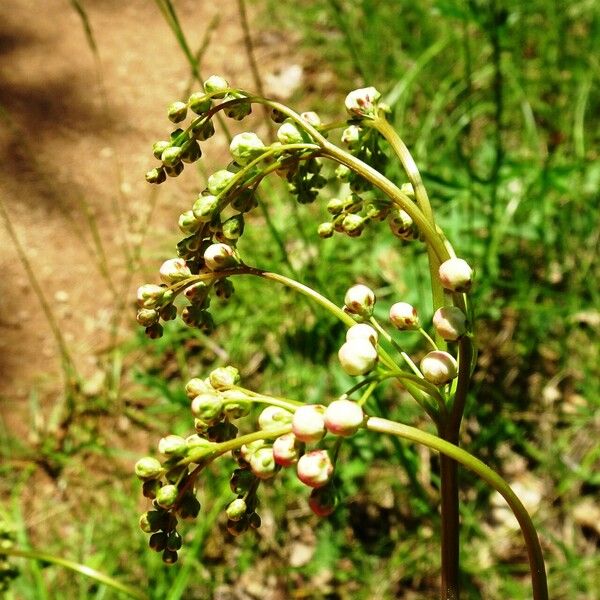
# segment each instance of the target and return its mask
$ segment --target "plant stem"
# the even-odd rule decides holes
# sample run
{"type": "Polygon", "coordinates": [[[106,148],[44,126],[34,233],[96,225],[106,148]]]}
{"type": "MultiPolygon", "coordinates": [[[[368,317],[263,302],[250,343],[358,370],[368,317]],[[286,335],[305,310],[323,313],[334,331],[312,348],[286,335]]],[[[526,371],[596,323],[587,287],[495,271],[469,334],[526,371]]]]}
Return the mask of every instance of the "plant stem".
{"type": "Polygon", "coordinates": [[[533,600],[549,600],[544,560],[538,536],[530,517],[523,505],[507,483],[495,472],[479,459],[452,443],[434,435],[422,431],[416,428],[377,417],[370,417],[365,425],[368,430],[398,436],[424,445],[463,465],[477,474],[487,483],[502,495],[510,507],[520,526],[527,550],[531,573],[533,600]]]}

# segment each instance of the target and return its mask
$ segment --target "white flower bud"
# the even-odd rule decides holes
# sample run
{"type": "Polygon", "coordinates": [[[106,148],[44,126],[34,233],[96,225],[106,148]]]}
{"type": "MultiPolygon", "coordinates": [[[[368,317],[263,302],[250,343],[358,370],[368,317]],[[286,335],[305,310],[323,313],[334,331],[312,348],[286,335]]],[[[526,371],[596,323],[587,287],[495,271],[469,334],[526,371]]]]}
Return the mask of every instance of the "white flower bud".
{"type": "Polygon", "coordinates": [[[159,313],[154,309],[142,308],[138,310],[136,317],[137,324],[147,327],[151,326],[159,321],[159,313]]]}
{"type": "Polygon", "coordinates": [[[345,100],[345,106],[348,112],[353,116],[370,117],[374,117],[377,104],[377,102],[382,95],[373,87],[368,87],[355,90],[348,94],[345,100]]]}
{"type": "Polygon", "coordinates": [[[217,196],[210,194],[212,195],[199,195],[192,207],[193,214],[198,221],[202,223],[205,223],[210,221],[218,207],[219,201],[217,196]]]}
{"type": "MultiPolygon", "coordinates": [[[[222,90],[227,90],[229,87],[229,83],[222,77],[217,75],[213,75],[204,82],[204,89],[207,94],[211,94],[214,92],[218,92],[222,90]]],[[[215,94],[212,98],[224,98],[225,93],[220,94],[215,94]]]]}
{"type": "Polygon", "coordinates": [[[205,94],[201,92],[196,92],[191,95],[188,100],[188,107],[195,113],[199,115],[209,111],[212,105],[212,102],[210,98],[206,98],[205,94]]]}
{"type": "Polygon", "coordinates": [[[399,302],[392,305],[389,312],[389,318],[394,327],[400,330],[414,330],[419,329],[420,325],[417,311],[411,304],[403,302],[399,302]]]}
{"type": "Polygon", "coordinates": [[[375,302],[375,293],[365,285],[359,284],[348,289],[345,295],[345,299],[344,301],[346,309],[349,313],[359,315],[364,318],[368,318],[372,315],[375,302]]]}
{"type": "Polygon", "coordinates": [[[292,421],[292,430],[296,438],[300,441],[307,443],[316,442],[320,440],[326,433],[325,428],[324,415],[325,407],[321,405],[306,405],[298,407],[295,412],[292,421]]]}
{"type": "Polygon", "coordinates": [[[341,139],[342,143],[346,144],[350,148],[354,147],[359,141],[361,137],[362,133],[362,128],[356,125],[351,125],[342,131],[341,139]]]}
{"type": "Polygon", "coordinates": [[[443,351],[434,351],[427,354],[422,360],[420,364],[420,368],[423,375],[426,380],[436,385],[444,385],[456,377],[458,372],[458,367],[457,362],[452,355],[443,351]]]}
{"type": "Polygon", "coordinates": [[[209,192],[214,195],[217,195],[225,189],[229,183],[235,176],[235,174],[225,169],[217,171],[210,176],[208,180],[207,185],[209,192]]]}
{"type": "Polygon", "coordinates": [[[181,147],[177,146],[170,146],[165,149],[161,155],[161,160],[165,166],[170,167],[175,167],[180,163],[182,151],[181,147]]]}
{"type": "Polygon", "coordinates": [[[159,478],[162,474],[163,471],[161,463],[156,459],[152,457],[144,457],[137,461],[135,465],[135,472],[137,477],[142,480],[153,480],[159,478]]]}
{"type": "Polygon", "coordinates": [[[169,435],[159,440],[158,448],[159,452],[167,456],[181,456],[185,454],[187,450],[187,445],[185,439],[176,435],[169,435]]]}
{"type": "Polygon", "coordinates": [[[163,298],[166,289],[156,284],[146,284],[139,287],[137,291],[137,297],[138,305],[142,308],[153,308],[160,304],[163,298]]]}
{"type": "Polygon", "coordinates": [[[321,120],[319,116],[316,112],[310,111],[308,112],[304,112],[300,115],[303,120],[310,125],[314,127],[318,127],[322,124],[321,120]]]}
{"type": "Polygon", "coordinates": [[[332,237],[334,233],[334,227],[333,223],[329,222],[324,222],[319,225],[317,231],[319,237],[324,239],[332,237]]]}
{"type": "Polygon", "coordinates": [[[237,135],[233,138],[230,144],[230,151],[235,161],[240,165],[246,165],[263,153],[266,148],[264,144],[256,134],[251,132],[245,132],[237,135]]]}
{"type": "Polygon", "coordinates": [[[466,324],[466,316],[458,307],[450,306],[438,308],[433,317],[433,324],[438,334],[446,341],[456,341],[465,334],[467,329],[466,324]]]}
{"type": "Polygon", "coordinates": [[[343,370],[348,374],[352,376],[364,375],[370,371],[376,366],[378,357],[376,349],[367,337],[362,339],[354,339],[343,344],[338,353],[338,357],[343,370]]]}
{"type": "Polygon", "coordinates": [[[267,406],[261,413],[258,419],[259,429],[264,430],[278,428],[290,423],[293,417],[292,413],[278,406],[267,406]]]}
{"type": "Polygon", "coordinates": [[[165,485],[158,490],[156,494],[156,501],[159,506],[163,508],[170,508],[176,501],[179,493],[178,489],[176,485],[165,485]]]}
{"type": "Polygon", "coordinates": [[[468,292],[472,284],[472,269],[465,260],[458,258],[451,258],[440,265],[439,270],[439,275],[440,281],[443,287],[448,290],[458,292],[468,292]]]}
{"type": "Polygon", "coordinates": [[[298,127],[294,123],[290,121],[285,121],[279,128],[277,132],[277,138],[281,144],[294,144],[303,143],[306,141],[302,133],[298,127]]]}
{"type": "Polygon", "coordinates": [[[223,403],[221,399],[213,393],[202,393],[194,398],[191,404],[191,411],[194,416],[195,417],[202,420],[207,423],[218,421],[222,415],[223,407],[223,403]]]}
{"type": "Polygon", "coordinates": [[[162,281],[167,284],[180,282],[185,280],[192,276],[192,274],[184,259],[178,258],[174,258],[166,261],[162,264],[159,271],[162,281]]]}
{"type": "Polygon", "coordinates": [[[235,250],[229,245],[221,243],[217,243],[209,246],[205,251],[203,256],[206,267],[212,271],[217,271],[233,267],[239,263],[235,250]]]}
{"type": "Polygon", "coordinates": [[[294,433],[288,433],[276,439],[273,444],[273,453],[276,464],[284,467],[288,467],[294,464],[298,461],[298,443],[294,433]]]}
{"type": "Polygon", "coordinates": [[[371,326],[365,323],[359,323],[349,328],[346,334],[346,341],[349,342],[359,339],[367,339],[375,346],[378,341],[378,334],[376,330],[371,326]]]}
{"type": "Polygon", "coordinates": [[[329,432],[335,435],[344,436],[351,436],[357,431],[363,422],[364,418],[362,407],[357,403],[346,399],[342,399],[331,402],[327,407],[325,413],[325,425],[329,432]]]}
{"type": "Polygon", "coordinates": [[[275,473],[277,466],[274,459],[272,447],[264,446],[255,451],[250,458],[249,463],[253,474],[260,479],[270,479],[275,473]]]}
{"type": "Polygon", "coordinates": [[[333,473],[333,465],[326,450],[314,450],[305,454],[298,460],[297,469],[297,473],[298,477],[304,484],[314,488],[318,488],[327,484],[333,473]]]}

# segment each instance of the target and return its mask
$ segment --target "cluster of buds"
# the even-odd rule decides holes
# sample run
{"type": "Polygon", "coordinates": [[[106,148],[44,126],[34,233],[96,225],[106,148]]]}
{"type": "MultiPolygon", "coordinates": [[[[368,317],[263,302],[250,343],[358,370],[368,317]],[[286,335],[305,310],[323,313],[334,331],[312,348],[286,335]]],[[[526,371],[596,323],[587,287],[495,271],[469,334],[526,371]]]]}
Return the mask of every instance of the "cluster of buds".
{"type": "Polygon", "coordinates": [[[6,553],[14,544],[16,536],[14,530],[7,521],[0,517],[0,594],[7,593],[11,583],[19,574],[19,569],[10,563],[8,555],[6,553]]]}

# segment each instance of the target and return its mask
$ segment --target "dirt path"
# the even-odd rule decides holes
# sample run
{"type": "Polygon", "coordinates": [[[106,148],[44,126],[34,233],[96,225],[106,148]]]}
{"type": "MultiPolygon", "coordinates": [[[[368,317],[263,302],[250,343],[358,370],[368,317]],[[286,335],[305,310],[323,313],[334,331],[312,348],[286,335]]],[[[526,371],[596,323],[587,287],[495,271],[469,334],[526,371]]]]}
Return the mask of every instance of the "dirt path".
{"type": "MultiPolygon", "coordinates": [[[[87,377],[96,370],[97,354],[105,344],[115,299],[101,273],[102,266],[90,227],[90,214],[97,229],[115,285],[123,278],[126,248],[133,249],[139,241],[139,229],[146,219],[151,192],[142,175],[152,162],[150,143],[167,134],[166,104],[184,95],[190,81],[189,70],[176,41],[153,1],[88,0],[84,2],[99,50],[106,100],[98,83],[98,71],[80,19],[67,0],[20,0],[0,7],[0,105],[4,116],[0,130],[0,151],[3,167],[0,177],[0,195],[76,363],[87,377]]],[[[32,389],[55,395],[61,384],[56,341],[4,225],[0,228],[1,303],[0,318],[0,415],[24,407],[32,389]]],[[[243,86],[251,87],[236,2],[201,3],[188,0],[175,3],[192,48],[199,48],[207,27],[219,10],[219,20],[203,63],[204,73],[220,73],[243,86]]],[[[161,188],[141,255],[151,257],[153,267],[172,250],[169,241],[175,232],[177,214],[186,206],[199,180],[190,172],[175,185],[161,188]]],[[[261,64],[277,64],[276,50],[263,44],[258,53],[261,64]]],[[[133,314],[133,288],[144,280],[143,274],[135,273],[126,308],[133,314]]],[[[212,144],[209,159],[218,154],[212,144]]]]}

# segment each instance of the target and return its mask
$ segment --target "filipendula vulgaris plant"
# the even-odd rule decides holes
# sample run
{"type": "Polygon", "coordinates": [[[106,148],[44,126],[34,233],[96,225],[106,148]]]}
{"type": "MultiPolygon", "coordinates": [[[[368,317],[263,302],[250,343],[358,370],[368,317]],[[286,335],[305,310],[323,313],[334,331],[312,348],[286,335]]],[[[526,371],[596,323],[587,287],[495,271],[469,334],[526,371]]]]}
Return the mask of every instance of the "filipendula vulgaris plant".
{"type": "Polygon", "coordinates": [[[211,296],[229,298],[234,291],[232,280],[238,275],[252,275],[289,288],[307,297],[347,326],[347,337],[338,354],[340,367],[358,382],[340,397],[314,405],[248,390],[241,384],[238,370],[232,366],[217,368],[205,378],[194,378],[185,386],[196,431],[186,438],[170,435],[158,442],[159,458],[145,457],[136,462],[135,473],[143,482],[143,493],[154,506],[140,518],[140,527],[150,535],[149,544],[168,563],[176,562],[183,540],[177,529],[179,519],[196,518],[201,508],[195,493],[205,466],[229,452],[238,464],[231,476],[232,499],[227,508],[228,529],[234,536],[260,526],[257,493],[262,482],[275,478],[281,469],[294,469],[300,481],[307,486],[309,507],[319,516],[331,515],[338,501],[335,482],[339,446],[345,437],[371,433],[399,436],[440,452],[441,486],[441,599],[456,600],[459,596],[459,532],[457,467],[459,463],[478,474],[505,498],[519,522],[527,548],[531,571],[533,598],[541,600],[548,598],[544,563],[538,537],[526,510],[506,482],[480,460],[458,447],[459,431],[475,360],[472,312],[468,301],[474,273],[470,265],[456,254],[436,222],[422,180],[408,149],[386,119],[387,108],[374,87],[354,90],[346,97],[347,122],[325,125],[314,111],[299,114],[284,104],[231,87],[221,76],[211,76],[187,102],[175,102],[168,110],[169,119],[176,124],[192,119],[172,132],[169,140],[155,142],[153,151],[160,164],[146,173],[147,182],[158,184],[181,173],[185,165],[201,158],[200,144],[215,134],[214,119],[220,114],[241,121],[257,103],[268,107],[277,125],[277,140],[265,142],[251,131],[234,136],[229,147],[233,162],[209,176],[207,186],[178,220],[184,238],[177,244],[177,255],[160,266],[161,284],[149,283],[138,288],[138,321],[151,339],[163,335],[161,322],[180,317],[188,325],[210,334],[215,325],[209,310],[211,296]],[[331,219],[317,226],[320,238],[339,234],[358,237],[366,227],[385,221],[399,239],[423,244],[428,256],[434,312],[430,337],[413,306],[400,300],[390,306],[387,325],[374,318],[375,292],[362,284],[350,286],[341,304],[292,279],[248,264],[237,250],[237,242],[243,234],[247,216],[257,205],[256,192],[264,178],[271,174],[285,178],[292,194],[300,204],[315,202],[327,184],[346,183],[349,192],[326,203],[331,219]],[[365,412],[364,405],[379,383],[392,378],[398,380],[431,419],[438,435],[365,412]],[[417,365],[389,333],[390,329],[420,332],[430,350],[417,365]],[[409,179],[400,188],[382,174],[386,156],[381,147],[387,143],[409,179]],[[247,415],[254,404],[263,406],[255,431],[240,436],[235,420],[247,415]],[[329,178],[322,166],[327,160],[335,165],[329,178]],[[342,129],[339,144],[330,140],[335,129],[342,129]]]}

